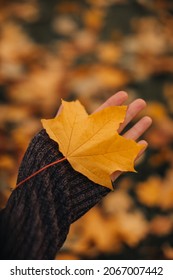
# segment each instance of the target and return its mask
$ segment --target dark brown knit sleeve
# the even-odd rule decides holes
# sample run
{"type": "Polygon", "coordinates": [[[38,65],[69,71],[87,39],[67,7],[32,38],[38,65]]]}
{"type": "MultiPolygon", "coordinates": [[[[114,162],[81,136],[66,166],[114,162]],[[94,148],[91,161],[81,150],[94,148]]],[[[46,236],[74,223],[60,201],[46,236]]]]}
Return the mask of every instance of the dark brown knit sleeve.
{"type": "MultiPolygon", "coordinates": [[[[71,222],[72,223],[85,213],[98,202],[101,198],[107,194],[110,190],[92,182],[88,178],[74,170],[67,161],[63,161],[46,169],[23,184],[15,189],[11,195],[8,201],[5,209],[1,210],[0,215],[0,253],[1,259],[54,259],[56,254],[66,239],[71,222]]],[[[24,156],[19,170],[18,183],[41,168],[63,157],[58,148],[58,144],[49,138],[45,130],[43,130],[35,136],[31,142],[24,156]]]]}

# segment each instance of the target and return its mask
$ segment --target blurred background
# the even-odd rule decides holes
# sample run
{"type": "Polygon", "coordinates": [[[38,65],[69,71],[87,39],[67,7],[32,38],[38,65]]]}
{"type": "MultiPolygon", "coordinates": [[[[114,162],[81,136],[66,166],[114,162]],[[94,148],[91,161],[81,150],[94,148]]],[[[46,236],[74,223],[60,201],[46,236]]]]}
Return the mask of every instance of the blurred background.
{"type": "Polygon", "coordinates": [[[57,255],[57,259],[173,259],[173,109],[173,0],[167,0],[70,0],[30,0],[26,1],[8,0],[0,0],[0,24],[1,28],[0,39],[0,208],[4,207],[11,192],[9,188],[15,186],[19,164],[30,140],[41,129],[40,118],[54,118],[62,97],[66,100],[79,99],[90,113],[115,92],[122,90],[129,92],[129,101],[139,97],[147,101],[148,107],[143,114],[149,114],[153,119],[153,125],[143,137],[149,142],[149,147],[137,166],[137,174],[128,173],[117,181],[117,190],[111,193],[79,220],[73,224],[67,239],[62,249],[57,255]]]}

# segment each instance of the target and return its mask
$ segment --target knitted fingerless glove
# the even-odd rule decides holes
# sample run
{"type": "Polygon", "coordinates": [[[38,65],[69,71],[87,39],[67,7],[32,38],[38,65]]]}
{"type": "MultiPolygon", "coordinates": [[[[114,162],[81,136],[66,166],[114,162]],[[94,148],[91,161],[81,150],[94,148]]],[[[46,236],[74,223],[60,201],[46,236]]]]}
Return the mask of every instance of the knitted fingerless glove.
{"type": "MultiPolygon", "coordinates": [[[[88,211],[92,207],[99,202],[101,198],[110,192],[110,190],[91,181],[86,177],[73,169],[66,159],[65,160],[48,168],[16,188],[11,195],[8,201],[5,209],[1,210],[0,215],[0,255],[1,259],[54,259],[58,250],[61,248],[67,236],[71,222],[72,223],[88,211]]],[[[18,183],[25,179],[36,171],[50,163],[62,158],[63,156],[58,149],[58,144],[49,138],[45,130],[41,130],[32,140],[24,156],[19,170],[18,183]]]]}

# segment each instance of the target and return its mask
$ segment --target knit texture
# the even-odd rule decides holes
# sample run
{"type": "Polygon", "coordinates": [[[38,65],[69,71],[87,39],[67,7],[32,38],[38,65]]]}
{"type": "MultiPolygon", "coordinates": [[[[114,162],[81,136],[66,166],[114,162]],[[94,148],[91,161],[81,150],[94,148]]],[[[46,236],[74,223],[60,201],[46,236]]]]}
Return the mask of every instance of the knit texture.
{"type": "MultiPolygon", "coordinates": [[[[86,177],[73,169],[67,160],[66,160],[46,169],[15,189],[11,195],[8,201],[5,209],[1,210],[0,215],[0,255],[1,259],[54,259],[58,250],[61,248],[67,236],[71,224],[83,215],[92,207],[102,199],[110,190],[91,181],[86,177]]],[[[44,166],[57,160],[62,158],[63,156],[59,151],[57,143],[50,139],[45,130],[41,130],[32,140],[23,158],[19,171],[17,184],[44,166]]]]}

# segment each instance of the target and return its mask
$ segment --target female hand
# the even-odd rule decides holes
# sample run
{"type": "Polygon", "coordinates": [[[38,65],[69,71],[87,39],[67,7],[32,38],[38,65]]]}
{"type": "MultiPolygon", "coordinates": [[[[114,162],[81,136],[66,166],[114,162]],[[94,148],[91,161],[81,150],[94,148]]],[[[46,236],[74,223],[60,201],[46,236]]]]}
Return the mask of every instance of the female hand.
{"type": "MultiPolygon", "coordinates": [[[[125,118],[124,122],[120,125],[118,132],[121,134],[126,127],[137,115],[139,113],[146,107],[146,102],[142,99],[136,99],[128,105],[128,107],[125,118]]],[[[152,119],[148,116],[144,116],[131,128],[123,134],[122,135],[123,137],[137,141],[140,136],[149,128],[152,123],[152,119]]],[[[122,91],[118,92],[112,96],[95,111],[96,112],[110,106],[120,106],[124,104],[124,102],[128,99],[128,95],[125,91],[122,91]]],[[[136,159],[136,160],[142,155],[146,148],[147,148],[148,144],[145,140],[141,140],[137,143],[145,145],[145,147],[138,155],[136,159]]],[[[119,171],[117,171],[112,174],[111,175],[111,180],[114,181],[123,173],[119,171]]]]}
{"type": "MultiPolygon", "coordinates": [[[[128,139],[131,139],[138,142],[138,138],[149,128],[152,123],[152,119],[148,116],[143,117],[131,128],[123,134],[123,131],[130,122],[146,107],[146,103],[143,99],[139,98],[130,103],[126,112],[125,120],[124,121],[120,126],[118,132],[124,137],[128,139]]],[[[110,106],[119,106],[123,105],[126,100],[128,99],[128,95],[127,93],[123,91],[119,91],[111,97],[96,110],[95,109],[94,113],[103,109],[110,106]]],[[[137,143],[144,145],[145,146],[143,150],[141,150],[136,159],[136,160],[142,155],[146,148],[147,148],[148,144],[145,140],[141,140],[137,143]]],[[[118,171],[117,171],[111,174],[111,180],[114,181],[124,172],[118,171]]],[[[59,115],[62,109],[62,106],[60,106],[57,115],[59,115]]]]}

